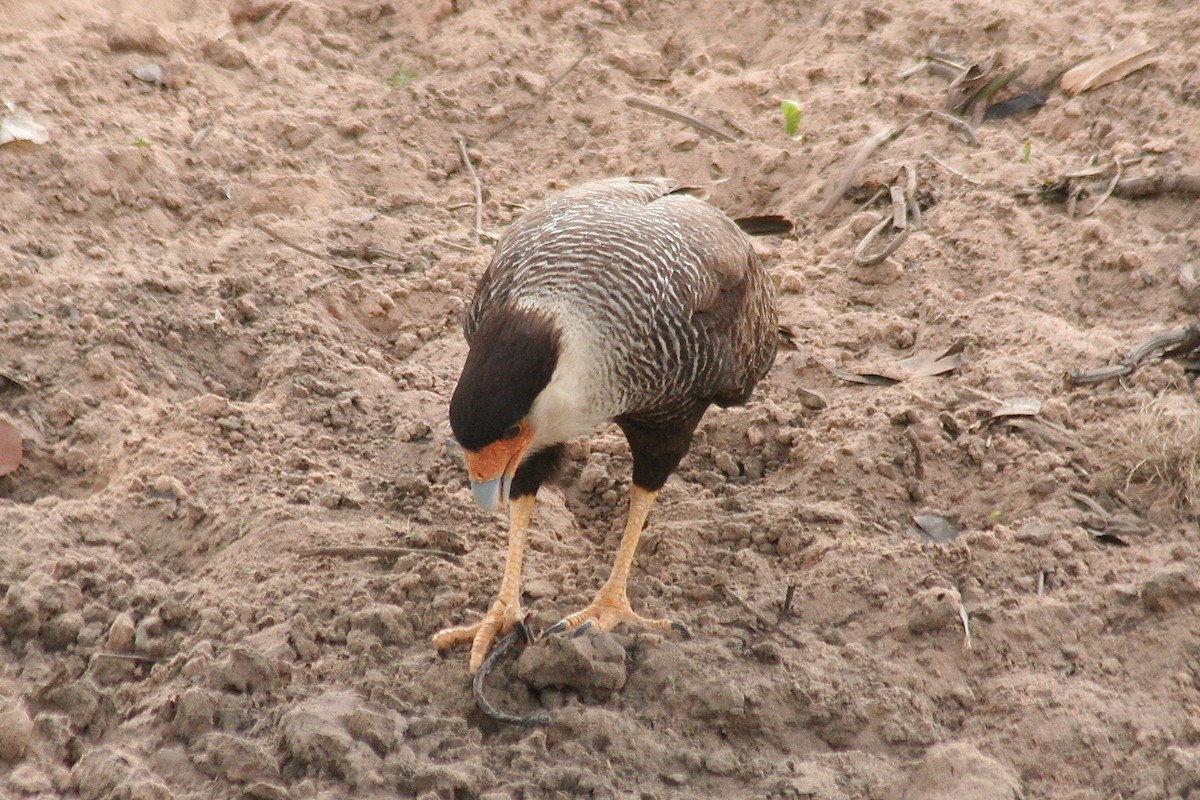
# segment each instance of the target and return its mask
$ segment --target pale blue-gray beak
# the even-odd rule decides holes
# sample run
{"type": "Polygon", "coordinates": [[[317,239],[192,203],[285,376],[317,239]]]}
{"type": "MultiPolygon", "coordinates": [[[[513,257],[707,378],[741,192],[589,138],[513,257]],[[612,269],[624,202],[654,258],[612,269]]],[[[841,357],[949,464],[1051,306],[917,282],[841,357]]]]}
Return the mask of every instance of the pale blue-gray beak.
{"type": "Polygon", "coordinates": [[[471,481],[471,487],[474,498],[478,505],[490,512],[498,512],[508,505],[511,485],[511,477],[502,475],[490,480],[479,482],[471,481]]]}

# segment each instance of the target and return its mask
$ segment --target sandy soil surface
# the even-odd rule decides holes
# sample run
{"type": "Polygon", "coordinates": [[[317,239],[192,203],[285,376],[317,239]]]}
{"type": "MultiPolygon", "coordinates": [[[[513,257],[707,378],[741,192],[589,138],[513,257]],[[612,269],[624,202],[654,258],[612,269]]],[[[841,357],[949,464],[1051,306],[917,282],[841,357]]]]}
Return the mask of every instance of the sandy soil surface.
{"type": "MultiPolygon", "coordinates": [[[[10,0],[0,11],[0,93],[47,128],[49,142],[0,145],[0,412],[24,436],[24,466],[0,480],[0,795],[15,798],[792,798],[1141,800],[1200,797],[1200,428],[1193,362],[1152,358],[1128,378],[1074,387],[1067,373],[1114,363],[1147,337],[1197,320],[1200,206],[1182,193],[1104,199],[1109,170],[1072,204],[1040,188],[1071,170],[1122,161],[1122,178],[1200,168],[1200,8],[1189,2],[804,3],[718,0],[416,3],[400,0],[89,3],[10,0]],[[711,412],[652,516],[630,583],[634,607],[684,621],[696,638],[598,634],[543,641],[498,665],[487,686],[499,706],[553,715],[550,727],[502,726],[476,710],[461,649],[439,658],[429,635],[478,616],[497,590],[505,523],[474,508],[445,410],[465,352],[459,317],[497,237],[526,204],[584,179],[662,173],[704,187],[729,214],[783,213],[798,221],[796,236],[756,241],[779,284],[781,317],[797,334],[747,408],[711,412]],[[938,116],[917,123],[865,159],[844,200],[822,208],[864,140],[946,101],[948,78],[917,66],[931,46],[976,62],[995,55],[1034,84],[1139,32],[1158,47],[1159,63],[1074,98],[1054,87],[1042,108],[975,126],[976,142],[938,116]],[[862,267],[850,255],[887,205],[871,196],[913,166],[923,222],[889,259],[862,267]],[[728,132],[730,141],[624,103],[630,94],[679,110],[728,132]],[[911,531],[915,515],[948,518],[961,534],[937,544],[911,531]],[[459,152],[465,139],[482,189],[482,231],[476,236],[474,185],[459,152]],[[909,378],[886,386],[845,381],[826,368],[909,378]],[[799,101],[797,137],[785,134],[779,102],[799,101]],[[260,225],[344,268],[340,271],[265,234],[260,225]],[[911,369],[951,350],[950,370],[911,369]]],[[[609,426],[577,445],[563,486],[542,491],[527,557],[524,601],[539,628],[586,603],[606,575],[624,515],[630,462],[621,434],[609,426]]]]}

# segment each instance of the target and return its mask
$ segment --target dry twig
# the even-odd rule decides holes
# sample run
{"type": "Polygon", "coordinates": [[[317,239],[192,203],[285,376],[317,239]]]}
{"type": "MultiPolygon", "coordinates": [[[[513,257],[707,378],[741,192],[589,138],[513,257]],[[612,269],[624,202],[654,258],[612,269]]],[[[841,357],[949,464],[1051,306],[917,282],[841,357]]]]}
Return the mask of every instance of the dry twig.
{"type": "Polygon", "coordinates": [[[306,558],[319,557],[333,557],[349,559],[360,558],[373,558],[394,559],[404,555],[421,554],[434,556],[455,564],[461,563],[461,558],[456,554],[438,549],[384,546],[329,546],[312,548],[299,552],[300,557],[306,558]]]}
{"type": "Polygon", "coordinates": [[[264,233],[274,240],[288,247],[322,262],[339,272],[342,276],[358,279],[363,277],[361,270],[345,265],[339,264],[312,250],[298,244],[286,238],[273,230],[260,221],[254,220],[250,223],[257,229],[264,233]]]}
{"type": "Polygon", "coordinates": [[[589,54],[586,49],[567,69],[549,83],[542,92],[538,95],[517,114],[505,120],[483,137],[482,142],[488,142],[517,123],[542,103],[552,90],[557,87],[560,83],[576,69],[589,54]]]}
{"type": "Polygon", "coordinates": [[[473,232],[476,244],[480,243],[484,233],[482,220],[483,212],[482,185],[468,153],[465,139],[459,138],[458,143],[463,164],[466,168],[473,183],[474,192],[475,223],[473,232]]]}

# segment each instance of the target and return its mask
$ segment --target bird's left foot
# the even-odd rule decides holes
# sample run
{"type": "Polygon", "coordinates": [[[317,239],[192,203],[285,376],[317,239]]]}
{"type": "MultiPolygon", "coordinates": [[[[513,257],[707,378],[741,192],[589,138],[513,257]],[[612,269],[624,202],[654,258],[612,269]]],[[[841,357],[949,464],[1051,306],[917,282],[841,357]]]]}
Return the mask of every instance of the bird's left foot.
{"type": "Polygon", "coordinates": [[[673,629],[679,631],[687,638],[691,638],[690,632],[682,623],[662,618],[657,619],[644,617],[633,611],[627,598],[623,592],[616,596],[602,591],[593,602],[585,608],[566,617],[545,631],[543,635],[552,635],[570,630],[577,636],[592,626],[604,631],[611,631],[617,624],[624,623],[637,627],[653,629],[673,629]]]}

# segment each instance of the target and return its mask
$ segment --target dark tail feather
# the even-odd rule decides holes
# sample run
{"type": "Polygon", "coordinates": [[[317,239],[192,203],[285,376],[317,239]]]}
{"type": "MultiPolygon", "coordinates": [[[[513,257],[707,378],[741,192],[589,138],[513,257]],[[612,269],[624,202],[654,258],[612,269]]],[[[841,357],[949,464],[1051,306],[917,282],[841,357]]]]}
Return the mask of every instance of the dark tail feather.
{"type": "Polygon", "coordinates": [[[781,349],[794,351],[799,349],[796,339],[794,331],[786,326],[780,325],[777,330],[778,345],[781,349]]]}
{"type": "Polygon", "coordinates": [[[794,224],[790,220],[780,215],[757,215],[734,220],[741,230],[751,236],[776,235],[785,235],[793,232],[794,224]]]}

